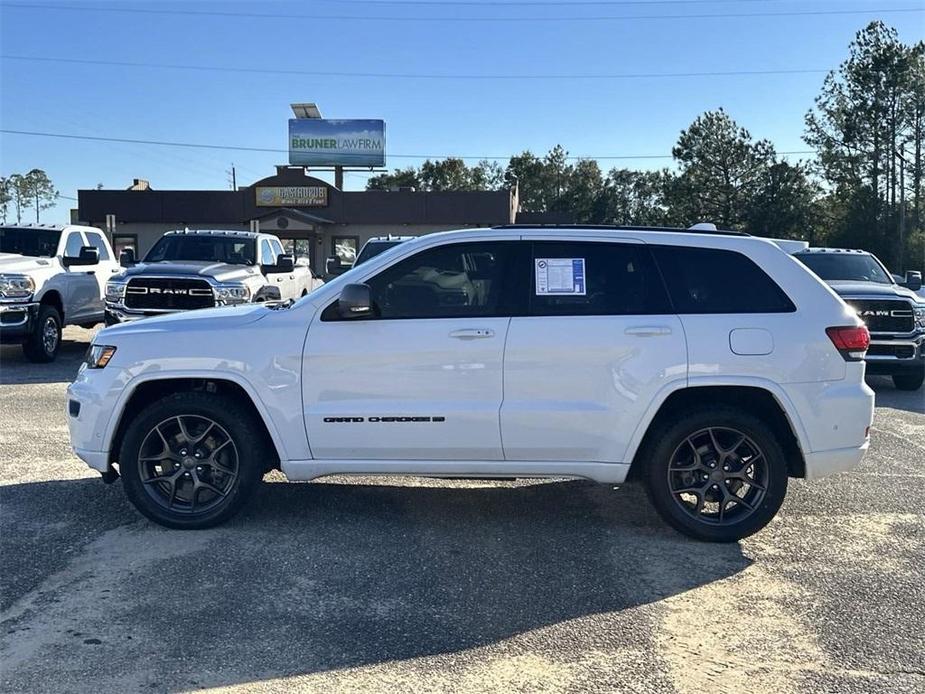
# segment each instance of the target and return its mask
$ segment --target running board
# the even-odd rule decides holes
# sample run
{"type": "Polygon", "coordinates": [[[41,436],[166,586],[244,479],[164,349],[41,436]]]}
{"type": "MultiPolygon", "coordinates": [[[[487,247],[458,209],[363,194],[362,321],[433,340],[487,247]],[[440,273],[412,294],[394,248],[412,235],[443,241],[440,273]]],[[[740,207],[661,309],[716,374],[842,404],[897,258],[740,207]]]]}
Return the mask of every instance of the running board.
{"type": "Polygon", "coordinates": [[[395,461],[355,459],[338,460],[291,460],[281,462],[281,470],[290,481],[308,481],[330,475],[407,475],[446,478],[536,478],[563,477],[582,478],[602,483],[620,484],[625,481],[630,465],[623,463],[599,463],[532,461],[455,461],[439,460],[421,461],[417,460],[395,461]]]}

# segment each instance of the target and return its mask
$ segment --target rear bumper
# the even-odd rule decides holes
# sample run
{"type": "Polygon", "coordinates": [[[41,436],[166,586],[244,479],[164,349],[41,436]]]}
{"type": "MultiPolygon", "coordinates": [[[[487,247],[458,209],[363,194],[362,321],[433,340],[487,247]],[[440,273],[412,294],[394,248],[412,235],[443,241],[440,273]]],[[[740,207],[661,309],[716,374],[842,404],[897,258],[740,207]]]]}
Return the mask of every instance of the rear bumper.
{"type": "Polygon", "coordinates": [[[870,443],[868,438],[861,446],[808,453],[804,454],[805,466],[805,478],[812,480],[851,469],[859,465],[867,451],[870,443]]]}
{"type": "Polygon", "coordinates": [[[27,303],[14,303],[10,304],[0,303],[0,343],[21,343],[33,332],[35,319],[39,304],[32,302],[27,303]]]}

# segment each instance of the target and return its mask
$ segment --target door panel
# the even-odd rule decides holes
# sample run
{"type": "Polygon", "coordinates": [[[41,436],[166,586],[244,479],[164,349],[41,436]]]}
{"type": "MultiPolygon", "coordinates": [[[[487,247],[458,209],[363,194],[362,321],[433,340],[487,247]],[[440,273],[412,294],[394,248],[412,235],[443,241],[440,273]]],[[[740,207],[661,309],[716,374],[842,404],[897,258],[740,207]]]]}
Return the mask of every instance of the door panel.
{"type": "Polygon", "coordinates": [[[316,320],[310,328],[304,357],[303,380],[306,425],[313,456],[320,459],[445,460],[503,460],[498,414],[502,391],[502,359],[509,318],[453,318],[437,319],[327,322],[316,320]],[[471,338],[450,336],[456,331],[483,331],[484,337],[471,338]],[[394,418],[410,418],[414,421],[394,421],[394,418]]]}
{"type": "MultiPolygon", "coordinates": [[[[66,268],[62,278],[65,290],[65,322],[69,324],[78,323],[95,319],[102,313],[100,289],[96,274],[97,266],[71,266],[66,268]]],[[[71,257],[78,257],[81,246],[89,245],[81,232],[71,231],[65,241],[64,254],[71,257]]]]}
{"type": "Polygon", "coordinates": [[[333,303],[309,326],[303,368],[305,415],[310,445],[314,458],[402,460],[465,460],[490,461],[503,459],[499,419],[502,398],[504,345],[511,316],[526,310],[516,290],[525,288],[515,269],[527,261],[524,246],[513,240],[438,243],[397,261],[367,279],[374,316],[361,319],[344,319],[333,303]]]}
{"type": "Polygon", "coordinates": [[[505,353],[504,400],[500,414],[505,459],[593,462],[625,462],[626,448],[643,414],[658,392],[672,382],[687,380],[686,342],[679,318],[671,312],[667,295],[646,246],[638,243],[597,241],[534,241],[529,316],[512,318],[505,353]]]}
{"type": "Polygon", "coordinates": [[[671,381],[687,379],[686,350],[682,327],[677,316],[577,316],[512,318],[505,356],[504,401],[500,415],[506,460],[560,460],[592,462],[625,462],[624,453],[637,425],[655,395],[671,381]],[[641,328],[658,328],[651,331],[637,331],[641,328]]]}

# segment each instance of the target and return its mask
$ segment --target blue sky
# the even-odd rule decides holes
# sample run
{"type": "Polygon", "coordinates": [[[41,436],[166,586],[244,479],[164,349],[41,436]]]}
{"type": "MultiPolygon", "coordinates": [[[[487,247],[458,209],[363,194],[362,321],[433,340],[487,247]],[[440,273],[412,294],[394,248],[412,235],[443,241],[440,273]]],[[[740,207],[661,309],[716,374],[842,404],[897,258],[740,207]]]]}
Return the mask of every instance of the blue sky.
{"type": "MultiPolygon", "coordinates": [[[[873,19],[884,19],[909,43],[925,36],[925,12],[886,12],[890,9],[925,9],[921,0],[597,0],[599,4],[512,0],[492,3],[329,0],[310,2],[69,2],[0,0],[0,53],[11,56],[297,71],[450,75],[570,75],[832,69],[844,58],[854,33],[873,19]],[[790,16],[689,16],[788,13],[839,12],[790,16]]],[[[616,79],[452,79],[361,77],[214,71],[31,61],[6,58],[0,61],[0,124],[6,129],[263,148],[285,148],[290,102],[316,101],[327,118],[384,118],[389,168],[421,163],[398,155],[508,156],[528,148],[540,154],[559,142],[575,156],[668,155],[679,133],[702,111],[722,106],[756,137],[770,138],[780,151],[802,150],[803,117],[822,83],[824,73],[616,79]]],[[[286,154],[157,147],[0,134],[0,174],[45,168],[63,195],[75,197],[77,188],[129,186],[133,177],[146,178],[158,189],[216,189],[229,187],[226,171],[234,161],[240,185],[270,174],[286,154]]],[[[600,165],[652,168],[671,164],[670,159],[602,160],[600,165]]],[[[75,202],[64,198],[56,208],[43,213],[43,221],[64,221],[75,202]]],[[[347,177],[346,188],[363,188],[364,174],[347,177]]]]}

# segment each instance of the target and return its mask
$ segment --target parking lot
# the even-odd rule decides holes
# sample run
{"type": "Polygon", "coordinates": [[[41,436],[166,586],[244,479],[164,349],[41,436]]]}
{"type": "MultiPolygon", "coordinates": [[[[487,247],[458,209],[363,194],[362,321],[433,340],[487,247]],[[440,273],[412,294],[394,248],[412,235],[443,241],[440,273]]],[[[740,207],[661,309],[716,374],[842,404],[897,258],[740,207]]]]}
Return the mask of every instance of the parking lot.
{"type": "Polygon", "coordinates": [[[119,483],[107,487],[69,451],[64,396],[92,333],[69,327],[58,362],[40,367],[24,362],[17,348],[3,347],[0,356],[0,552],[3,568],[0,601],[0,691],[172,692],[212,688],[224,691],[411,691],[848,692],[925,691],[925,394],[895,391],[887,380],[876,380],[877,408],[871,451],[860,469],[816,482],[792,481],[784,508],[768,529],[736,545],[706,545],[687,540],[663,525],[635,484],[616,490],[583,482],[465,482],[407,478],[333,479],[311,484],[286,484],[271,476],[242,515],[219,529],[196,532],[169,531],[143,520],[126,502],[119,483]]]}

